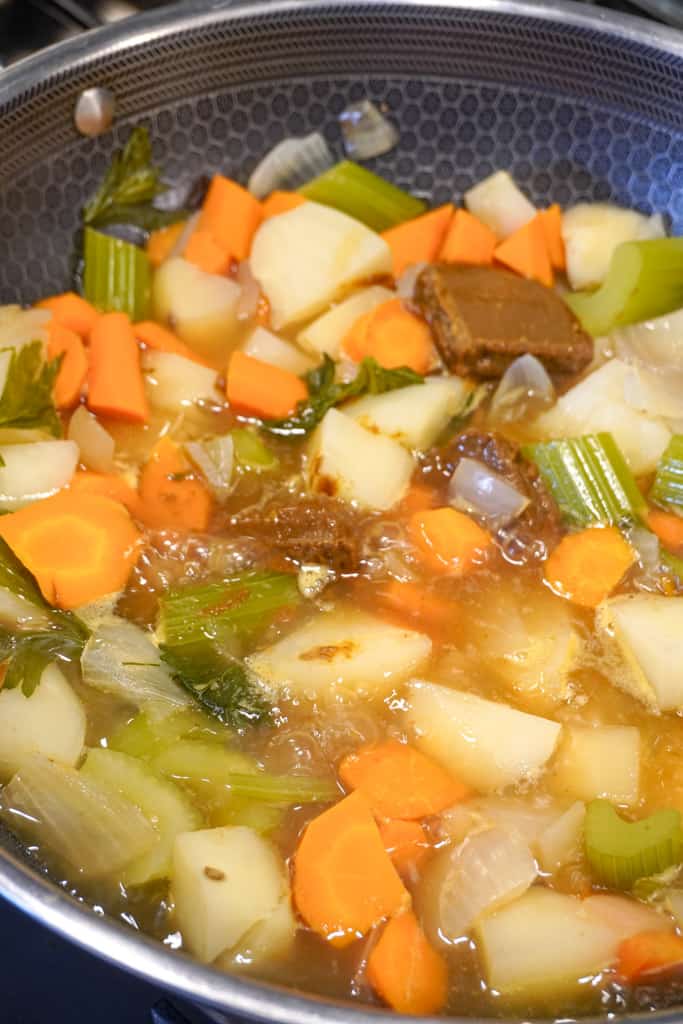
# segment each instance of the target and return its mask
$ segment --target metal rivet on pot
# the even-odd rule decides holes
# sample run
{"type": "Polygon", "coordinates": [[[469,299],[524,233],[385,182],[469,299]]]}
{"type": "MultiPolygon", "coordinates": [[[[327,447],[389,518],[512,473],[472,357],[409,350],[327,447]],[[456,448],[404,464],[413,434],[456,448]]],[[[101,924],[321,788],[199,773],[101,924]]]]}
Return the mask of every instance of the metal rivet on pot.
{"type": "Polygon", "coordinates": [[[84,135],[93,137],[104,133],[110,129],[113,122],[115,110],[115,101],[113,93],[109,89],[102,87],[94,87],[85,90],[81,93],[76,103],[74,114],[74,118],[77,130],[84,135]]]}

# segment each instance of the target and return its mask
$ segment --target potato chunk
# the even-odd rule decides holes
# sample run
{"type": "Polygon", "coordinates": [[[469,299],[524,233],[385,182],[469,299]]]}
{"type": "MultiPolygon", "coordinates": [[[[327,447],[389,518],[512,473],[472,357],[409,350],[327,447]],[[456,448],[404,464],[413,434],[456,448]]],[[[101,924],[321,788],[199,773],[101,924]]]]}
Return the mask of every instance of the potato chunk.
{"type": "Polygon", "coordinates": [[[298,334],[296,341],[316,354],[327,354],[336,360],[340,357],[342,343],[353,325],[360,316],[372,310],[382,303],[395,297],[395,293],[379,284],[362,289],[324,313],[298,334]]]}
{"type": "Polygon", "coordinates": [[[173,856],[172,886],[176,919],[187,948],[201,961],[210,962],[237,943],[255,925],[271,915],[282,902],[288,890],[283,864],[271,845],[250,828],[235,826],[182,833],[176,837],[173,856]]]}
{"type": "Polygon", "coordinates": [[[254,236],[250,258],[251,268],[270,304],[273,327],[278,329],[314,316],[346,289],[365,279],[391,272],[391,254],[388,244],[378,235],[356,220],[338,211],[313,202],[308,202],[290,211],[264,221],[254,236]]]}
{"type": "Polygon", "coordinates": [[[406,493],[414,467],[413,459],[400,443],[389,438],[366,429],[336,409],[329,409],[312,439],[309,460],[309,485],[312,491],[334,495],[365,508],[385,510],[398,503],[406,493]]]}
{"type": "Polygon", "coordinates": [[[562,728],[559,724],[474,695],[424,681],[414,681],[406,689],[407,708],[403,713],[407,724],[414,729],[418,745],[449,769],[458,778],[480,791],[492,791],[539,775],[555,748],[562,728]]]}
{"type": "Polygon", "coordinates": [[[40,682],[31,696],[27,698],[20,688],[0,690],[0,775],[8,776],[17,771],[28,756],[38,754],[55,761],[74,766],[80,757],[85,742],[86,716],[81,702],[57,666],[52,663],[44,669],[40,682]]]}
{"type": "Polygon", "coordinates": [[[290,696],[314,700],[335,697],[383,696],[425,665],[431,651],[431,640],[425,635],[387,623],[368,614],[351,610],[337,610],[319,614],[268,648],[252,655],[247,659],[250,667],[267,689],[286,692],[290,696]]]}
{"type": "Polygon", "coordinates": [[[424,383],[377,395],[368,395],[344,406],[343,412],[366,429],[386,436],[411,449],[424,449],[433,445],[450,420],[462,407],[470,389],[466,382],[457,377],[442,378],[427,378],[424,383]]]}
{"type": "Polygon", "coordinates": [[[637,727],[621,726],[573,727],[566,727],[551,775],[552,788],[559,794],[578,800],[587,801],[598,798],[605,798],[619,804],[635,804],[639,795],[640,755],[640,735],[637,727]]]}
{"type": "Polygon", "coordinates": [[[616,644],[623,662],[622,671],[610,672],[610,680],[655,710],[668,711],[683,708],[683,673],[679,670],[683,660],[683,599],[641,593],[620,596],[607,600],[598,608],[597,623],[610,646],[616,644]]]}
{"type": "Polygon", "coordinates": [[[156,271],[153,283],[153,301],[156,318],[170,325],[180,338],[196,351],[210,360],[222,360],[230,350],[233,337],[237,329],[236,307],[240,294],[240,287],[235,281],[221,275],[209,274],[183,259],[175,258],[167,261],[156,271]]]}

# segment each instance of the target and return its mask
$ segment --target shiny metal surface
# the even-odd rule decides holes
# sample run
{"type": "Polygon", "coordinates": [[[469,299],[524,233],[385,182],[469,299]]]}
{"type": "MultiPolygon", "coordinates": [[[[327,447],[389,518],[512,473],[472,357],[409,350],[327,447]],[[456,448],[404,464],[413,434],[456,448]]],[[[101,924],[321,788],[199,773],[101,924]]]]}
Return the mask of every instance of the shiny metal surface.
{"type": "MultiPolygon", "coordinates": [[[[292,133],[329,123],[324,104],[354,93],[353,83],[394,103],[403,137],[397,151],[375,167],[437,199],[448,186],[458,194],[493,160],[516,160],[515,172],[533,197],[614,194],[647,209],[664,208],[683,231],[683,103],[683,37],[657,25],[576,4],[507,0],[191,0],[80,36],[19,64],[0,76],[0,301],[35,298],[50,280],[55,288],[67,282],[70,244],[83,191],[92,186],[127,126],[148,114],[157,153],[179,175],[188,164],[236,173],[267,143],[281,138],[283,117],[292,133]],[[73,125],[73,104],[82,89],[104,85],[115,91],[118,109],[114,137],[82,140],[73,125]],[[495,60],[486,54],[487,32],[497,47],[495,60]]],[[[216,972],[86,908],[35,870],[8,834],[0,832],[0,893],[34,918],[114,964],[225,1013],[286,1024],[369,1022],[394,1014],[310,997],[216,972]]],[[[664,1011],[646,1018],[672,1024],[681,1015],[664,1011]]]]}

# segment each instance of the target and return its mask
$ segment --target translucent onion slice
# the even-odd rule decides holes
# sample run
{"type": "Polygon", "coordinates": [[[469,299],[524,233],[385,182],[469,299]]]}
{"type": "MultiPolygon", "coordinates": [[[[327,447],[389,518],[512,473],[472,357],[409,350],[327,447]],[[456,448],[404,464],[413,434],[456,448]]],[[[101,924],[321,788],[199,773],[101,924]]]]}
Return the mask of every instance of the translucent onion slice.
{"type": "Polygon", "coordinates": [[[521,419],[527,415],[537,415],[544,409],[549,407],[555,401],[555,393],[553,383],[542,363],[534,356],[527,354],[517,358],[506,370],[493,396],[490,407],[490,415],[493,419],[503,422],[509,422],[521,419]]]}
{"type": "Polygon", "coordinates": [[[67,435],[68,439],[75,442],[79,448],[81,462],[89,469],[96,472],[107,473],[112,472],[114,468],[114,461],[115,443],[113,438],[99,422],[96,417],[83,406],[79,406],[73,414],[70,420],[67,435]]]}
{"type": "Polygon", "coordinates": [[[470,834],[483,831],[494,827],[517,835],[522,838],[527,845],[533,845],[558,817],[559,809],[553,802],[515,797],[493,797],[479,797],[459,803],[443,812],[440,818],[439,829],[441,836],[455,843],[459,843],[470,834]]]}
{"type": "Polygon", "coordinates": [[[17,348],[34,341],[39,340],[43,342],[47,342],[47,326],[52,317],[51,311],[44,309],[33,309],[25,310],[16,305],[0,306],[0,349],[11,348],[17,348]]]}
{"type": "Polygon", "coordinates": [[[683,308],[660,317],[620,328],[611,335],[618,356],[628,362],[635,362],[651,369],[683,371],[683,308]]]}
{"type": "Polygon", "coordinates": [[[248,319],[256,314],[260,298],[260,290],[259,285],[251,270],[250,264],[246,260],[239,263],[236,279],[241,288],[241,292],[235,307],[235,314],[238,321],[248,319]]]}
{"type": "Polygon", "coordinates": [[[470,837],[454,849],[447,849],[436,855],[426,871],[421,885],[420,902],[426,925],[432,936],[437,935],[448,943],[454,943],[466,935],[481,916],[521,896],[537,878],[537,866],[528,846],[519,835],[495,827],[470,837]]]}
{"type": "Polygon", "coordinates": [[[462,458],[450,479],[448,491],[449,502],[453,507],[480,516],[493,527],[505,526],[519,516],[529,504],[529,499],[518,491],[501,476],[491,471],[485,464],[471,458],[462,458]]]}
{"type": "Polygon", "coordinates": [[[248,189],[256,198],[263,199],[276,189],[295,189],[332,167],[335,160],[323,136],[316,132],[302,138],[287,138],[275,146],[259,163],[249,178],[248,189]]]}
{"type": "Polygon", "coordinates": [[[150,634],[130,622],[116,616],[112,616],[102,623],[86,644],[81,661],[84,683],[102,691],[111,693],[139,707],[145,705],[165,705],[169,711],[192,703],[191,697],[174,682],[167,668],[161,661],[159,651],[150,634]]]}
{"type": "Polygon", "coordinates": [[[232,436],[230,434],[199,442],[187,442],[184,447],[187,453],[192,461],[204,475],[209,489],[218,502],[224,502],[231,492],[234,461],[234,441],[232,436]]]}
{"type": "Polygon", "coordinates": [[[637,366],[628,366],[624,378],[624,399],[631,407],[650,416],[663,417],[670,420],[676,420],[683,417],[683,371],[668,370],[660,373],[637,366]]]}
{"type": "Polygon", "coordinates": [[[398,279],[396,283],[396,290],[398,297],[407,300],[412,300],[414,293],[417,280],[422,271],[428,264],[424,262],[417,262],[409,266],[398,279]]]}
{"type": "Polygon", "coordinates": [[[350,105],[340,114],[339,118],[346,154],[355,160],[365,160],[386,154],[398,144],[399,134],[396,128],[371,101],[365,99],[350,105]]]}
{"type": "Polygon", "coordinates": [[[96,878],[112,874],[148,851],[156,841],[156,834],[152,826],[137,807],[108,787],[83,778],[78,771],[36,755],[25,761],[20,770],[2,792],[2,818],[22,837],[57,856],[84,878],[96,878]]]}
{"type": "Polygon", "coordinates": [[[183,257],[190,238],[198,224],[201,215],[201,211],[197,211],[187,220],[183,229],[171,250],[165,262],[172,259],[183,257]]]}

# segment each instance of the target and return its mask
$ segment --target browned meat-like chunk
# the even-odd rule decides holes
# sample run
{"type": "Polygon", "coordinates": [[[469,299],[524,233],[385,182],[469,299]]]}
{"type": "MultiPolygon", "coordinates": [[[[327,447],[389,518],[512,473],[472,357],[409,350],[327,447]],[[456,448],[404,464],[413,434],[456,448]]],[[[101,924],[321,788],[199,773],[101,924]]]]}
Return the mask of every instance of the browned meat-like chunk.
{"type": "Polygon", "coordinates": [[[502,269],[455,264],[437,264],[426,268],[418,278],[415,300],[431,325],[437,347],[447,368],[460,375],[491,379],[500,378],[513,360],[526,353],[536,356],[554,377],[566,378],[581,371],[592,359],[593,343],[562,299],[551,289],[502,269]]]}
{"type": "Polygon", "coordinates": [[[543,558],[558,542],[562,534],[561,517],[554,500],[547,490],[535,466],[523,459],[515,445],[499,434],[466,430],[442,448],[433,449],[422,457],[421,467],[423,475],[430,481],[449,480],[462,458],[470,458],[483,463],[530,499],[529,505],[517,519],[497,532],[497,538],[509,560],[518,564],[528,564],[543,558]]]}
{"type": "Polygon", "coordinates": [[[289,496],[278,501],[273,501],[257,513],[249,512],[235,523],[239,530],[265,541],[270,552],[299,564],[319,564],[327,566],[342,575],[358,571],[361,558],[361,524],[358,514],[343,502],[324,496],[294,499],[289,496]]]}

